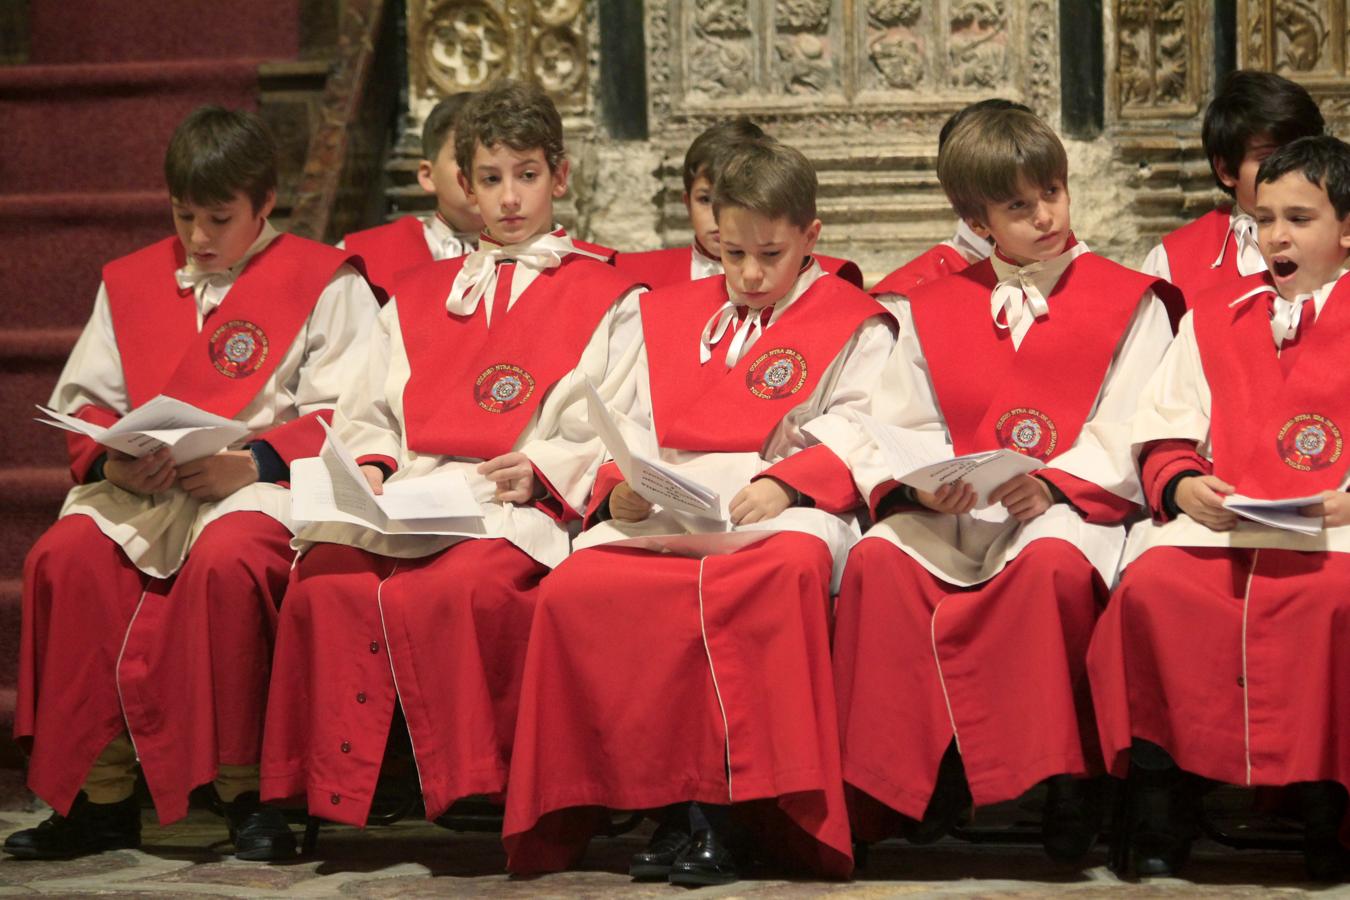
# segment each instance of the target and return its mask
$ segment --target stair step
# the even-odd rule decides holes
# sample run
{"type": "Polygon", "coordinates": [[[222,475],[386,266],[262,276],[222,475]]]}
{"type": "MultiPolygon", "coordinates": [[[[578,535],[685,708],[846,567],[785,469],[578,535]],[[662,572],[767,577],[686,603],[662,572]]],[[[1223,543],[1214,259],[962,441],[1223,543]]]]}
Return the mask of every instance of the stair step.
{"type": "Polygon", "coordinates": [[[0,515],[6,526],[0,530],[0,578],[21,578],[23,560],[35,540],[55,521],[65,495],[71,486],[69,471],[63,466],[25,466],[0,468],[0,515]]]}
{"type": "Polygon", "coordinates": [[[167,194],[160,190],[148,191],[92,193],[49,193],[0,195],[0,262],[0,284],[4,284],[8,296],[27,300],[23,303],[7,306],[7,327],[69,328],[82,326],[90,314],[104,263],[171,234],[173,225],[167,194]]]}
{"type": "MultiPolygon", "coordinates": [[[[21,629],[22,607],[22,579],[17,577],[0,579],[0,711],[13,711],[13,692],[17,684],[18,646],[21,629]]],[[[9,732],[1,732],[0,737],[8,737],[9,732]]]]}
{"type": "Polygon", "coordinates": [[[13,192],[141,190],[162,187],[164,152],[173,129],[190,110],[209,102],[233,108],[257,106],[259,59],[147,63],[43,65],[0,68],[0,155],[0,185],[13,192]]]}

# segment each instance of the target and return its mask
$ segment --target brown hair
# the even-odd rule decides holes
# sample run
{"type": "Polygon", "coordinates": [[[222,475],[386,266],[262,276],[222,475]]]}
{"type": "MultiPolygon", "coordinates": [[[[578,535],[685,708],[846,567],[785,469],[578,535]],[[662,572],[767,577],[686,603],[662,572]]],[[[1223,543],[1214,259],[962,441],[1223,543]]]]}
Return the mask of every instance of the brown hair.
{"type": "Polygon", "coordinates": [[[457,164],[471,182],[473,156],[479,145],[489,149],[502,144],[521,152],[541,148],[550,170],[556,172],[565,157],[561,118],[554,104],[542,88],[533,83],[505,80],[470,98],[455,123],[455,147],[457,164]]]}
{"type": "Polygon", "coordinates": [[[457,117],[469,100],[474,96],[474,92],[458,92],[442,99],[433,108],[425,120],[421,136],[422,157],[433,162],[437,159],[450,133],[454,128],[457,117]]]}
{"type": "Polygon", "coordinates": [[[172,198],[207,206],[228,203],[241,191],[248,196],[256,214],[277,184],[277,148],[271,133],[257,116],[250,112],[229,110],[218,106],[202,106],[190,113],[175,130],[169,143],[164,164],[166,181],[172,198]]]}
{"type": "Polygon", "coordinates": [[[716,217],[727,207],[744,208],[773,219],[786,217],[796,228],[807,229],[816,218],[817,175],[812,164],[799,150],[772,139],[763,139],[744,143],[728,153],[720,163],[712,194],[713,211],[716,217]]]}
{"type": "Polygon", "coordinates": [[[1034,114],[1013,108],[973,110],[953,129],[939,155],[937,170],[939,180],[953,208],[962,219],[984,222],[988,204],[1004,202],[1013,197],[1021,180],[1047,189],[1056,182],[1066,183],[1068,166],[1065,149],[1055,132],[1034,114]]]}
{"type": "Polygon", "coordinates": [[[747,141],[763,140],[766,136],[762,129],[746,117],[742,116],[734,119],[714,124],[698,135],[690,145],[684,158],[683,169],[684,191],[691,192],[694,181],[701,175],[715,182],[720,158],[747,141]]]}

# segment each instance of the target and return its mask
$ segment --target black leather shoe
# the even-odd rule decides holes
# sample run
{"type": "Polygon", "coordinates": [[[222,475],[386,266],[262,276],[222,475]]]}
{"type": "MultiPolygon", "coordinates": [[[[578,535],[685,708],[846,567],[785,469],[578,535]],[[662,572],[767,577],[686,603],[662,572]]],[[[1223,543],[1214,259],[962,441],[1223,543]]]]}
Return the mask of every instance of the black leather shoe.
{"type": "Polygon", "coordinates": [[[934,790],[922,820],[906,819],[902,825],[902,833],[909,842],[915,844],[930,844],[949,834],[967,815],[972,805],[972,799],[960,755],[953,741],[942,758],[934,790]]]}
{"type": "Polygon", "coordinates": [[[1177,875],[1188,859],[1192,843],[1198,831],[1198,798],[1193,777],[1175,768],[1163,771],[1149,771],[1135,767],[1128,776],[1136,781],[1132,786],[1131,834],[1135,873],[1140,877],[1177,875]]]}
{"type": "Polygon", "coordinates": [[[5,852],[19,859],[66,859],[118,849],[135,849],[141,845],[140,809],[134,797],[111,804],[97,804],[90,802],[84,792],[80,792],[66,817],[55,813],[34,828],[22,830],[9,836],[3,846],[5,852]]]}
{"type": "Polygon", "coordinates": [[[1341,882],[1350,870],[1350,855],[1339,840],[1339,831],[1346,809],[1345,789],[1335,782],[1305,782],[1297,785],[1298,797],[1304,822],[1304,850],[1307,873],[1311,880],[1326,882],[1341,882]]]}
{"type": "Polygon", "coordinates": [[[239,796],[233,801],[224,804],[225,817],[237,859],[256,861],[275,861],[295,858],[297,851],[296,840],[279,809],[261,804],[258,792],[249,792],[239,796]]]}
{"type": "Polygon", "coordinates": [[[645,850],[631,856],[629,873],[632,878],[639,881],[666,880],[669,876],[674,863],[692,843],[692,837],[687,830],[661,824],[653,834],[645,850]]]}
{"type": "Polygon", "coordinates": [[[730,884],[739,879],[733,854],[716,831],[702,830],[695,833],[689,846],[672,864],[668,878],[671,884],[694,887],[730,884]]]}
{"type": "Polygon", "coordinates": [[[1047,855],[1055,862],[1066,864],[1078,863],[1087,855],[1097,840],[1101,827],[1101,809],[1099,784],[1093,780],[1080,780],[1066,774],[1047,779],[1048,790],[1042,820],[1042,842],[1047,855]]]}

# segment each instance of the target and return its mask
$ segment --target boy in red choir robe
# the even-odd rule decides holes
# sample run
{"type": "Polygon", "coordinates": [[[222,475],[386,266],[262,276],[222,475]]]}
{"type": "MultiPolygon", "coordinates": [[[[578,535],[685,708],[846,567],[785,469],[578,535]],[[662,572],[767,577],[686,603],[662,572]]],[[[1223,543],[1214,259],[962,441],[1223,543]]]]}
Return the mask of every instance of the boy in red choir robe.
{"type": "Polygon", "coordinates": [[[1305,88],[1279,75],[1263,71],[1241,70],[1228,74],[1207,108],[1202,129],[1203,147],[1217,185],[1233,199],[1165,236],[1144,260],[1142,271],[1170,281],[1183,293],[1188,307],[1200,294],[1217,285],[1262,272],[1266,268],[1258,244],[1253,216],[1256,173],[1262,161],[1284,144],[1301,137],[1323,134],[1324,120],[1316,102],[1305,88]]]}
{"type": "Polygon", "coordinates": [[[553,222],[553,201],[565,194],[569,176],[560,115],[539,86],[507,81],[472,98],[456,122],[456,151],[464,188],[484,218],[478,249],[467,256],[429,264],[404,277],[379,315],[368,365],[341,399],[334,429],[352,451],[373,488],[434,473],[462,473],[483,512],[478,538],[386,534],[343,523],[313,523],[297,535],[304,552],[293,572],[279,630],[263,757],[263,798],[306,797],[311,814],[358,827],[366,822],[397,704],[406,721],[426,813],[433,820],[462,796],[504,792],[524,653],[539,580],[569,552],[567,523],[578,519],[603,453],[584,416],[587,380],[611,400],[636,360],[640,341],[636,290],[607,263],[612,252],[574,240],[553,222]]]}
{"type": "Polygon", "coordinates": [[[275,204],[276,150],[271,137],[253,115],[204,106],[187,117],[170,140],[165,167],[177,235],[107,264],[94,308],[52,395],[52,408],[106,426],[162,393],[247,425],[250,438],[212,456],[175,464],[166,449],[136,459],[82,437],[69,440],[74,481],[58,522],[37,541],[25,562],[16,737],[31,748],[28,786],[56,810],[42,825],[9,836],[4,851],[23,858],[65,857],[140,845],[140,816],[133,790],[138,760],[162,824],[184,816],[192,788],[215,780],[238,857],[270,860],[294,855],[295,840],[277,810],[259,806],[259,756],[275,619],[291,562],[289,463],[317,452],[346,366],[364,358],[376,311],[374,296],[344,252],[274,230],[266,218],[275,204]]]}
{"type": "Polygon", "coordinates": [[[1350,423],[1350,380],[1344,354],[1350,331],[1350,279],[1345,278],[1350,247],[1350,146],[1328,135],[1288,143],[1260,164],[1253,212],[1267,271],[1221,286],[1195,299],[1163,364],[1145,389],[1132,431],[1152,520],[1134,527],[1126,550],[1124,573],[1093,639],[1089,667],[1105,759],[1112,772],[1132,778],[1133,853],[1138,874],[1167,875],[1184,865],[1196,829],[1197,777],[1241,785],[1293,785],[1304,816],[1308,874],[1319,879],[1343,878],[1346,855],[1339,838],[1350,777],[1350,659],[1346,653],[1350,607],[1350,504],[1342,430],[1350,423]],[[1241,519],[1222,502],[1232,494],[1267,499],[1318,497],[1298,511],[1314,532],[1302,534],[1241,519]]]}
{"type": "Polygon", "coordinates": [[[392,222],[350,234],[338,245],[362,256],[369,280],[382,302],[386,302],[396,277],[416,267],[433,261],[466,255],[474,250],[484,223],[459,182],[460,170],[455,158],[454,119],[473,94],[461,92],[440,100],[427,116],[421,136],[423,158],[418,162],[417,181],[421,188],[436,197],[436,212],[429,217],[405,216],[392,222]]]}
{"type": "MultiPolygon", "coordinates": [[[[875,297],[881,298],[890,295],[904,296],[919,285],[962,270],[987,258],[993,250],[992,242],[976,234],[964,220],[958,219],[956,231],[953,237],[936,245],[908,262],[877,283],[870,292],[875,297]]],[[[1012,108],[1030,112],[1024,105],[1000,98],[991,98],[970,104],[952,115],[943,125],[939,134],[938,148],[939,156],[951,132],[970,112],[981,109],[1001,109],[1012,108]]]]}
{"type": "MultiPolygon", "coordinates": [[[[709,126],[688,147],[683,166],[683,200],[693,233],[691,246],[621,254],[616,257],[615,264],[620,272],[654,289],[723,274],[718,224],[712,209],[712,191],[721,159],[745,143],[765,138],[764,132],[746,117],[740,117],[709,126]]],[[[864,286],[861,271],[852,261],[816,254],[815,258],[824,270],[844,278],[858,287],[864,286]]]]}
{"type": "Polygon", "coordinates": [[[993,238],[995,255],[959,273],[921,286],[899,301],[899,344],[872,399],[871,416],[892,427],[901,444],[949,446],[956,455],[1007,448],[1045,463],[1035,474],[1020,474],[991,489],[981,510],[973,486],[957,480],[929,493],[900,484],[875,445],[865,445],[853,461],[860,491],[869,499],[876,522],[850,554],[837,606],[834,648],[844,770],[857,837],[874,842],[899,828],[916,844],[939,839],[974,805],[1004,802],[1048,780],[1042,838],[1046,850],[1057,861],[1077,861],[1094,841],[1099,813],[1092,785],[1080,780],[1101,772],[1085,672],[1085,651],[1124,542],[1124,522],[1142,499],[1128,451],[1128,421],[1144,382],[1161,359],[1170,337],[1169,313],[1153,291],[1160,282],[1096,256],[1071,235],[1066,153],[1054,132],[1031,113],[1009,108],[975,110],[953,130],[939,160],[939,177],[955,209],[976,233],[993,238]]]}
{"type": "Polygon", "coordinates": [[[750,142],[729,156],[712,191],[726,274],[647,294],[640,305],[645,346],[629,388],[627,425],[639,446],[647,440],[664,464],[718,492],[722,520],[701,519],[644,501],[611,464],[602,470],[575,553],[544,580],[530,638],[504,832],[512,872],[560,870],[579,858],[592,831],[596,807],[653,810],[661,822],[647,849],[632,859],[633,877],[692,885],[728,883],[738,877],[726,830],[733,813],[774,834],[772,842],[817,873],[844,878],[853,866],[842,789],[828,653],[829,604],[835,570],[858,533],[853,514],[862,506],[842,457],[859,443],[846,411],[862,405],[893,343],[892,320],[875,301],[839,277],[824,273],[812,253],[821,225],[815,214],[816,174],[802,153],[772,141],[750,142]],[[736,552],[675,555],[607,544],[628,538],[727,530],[771,532],[770,537],[736,552]]]}

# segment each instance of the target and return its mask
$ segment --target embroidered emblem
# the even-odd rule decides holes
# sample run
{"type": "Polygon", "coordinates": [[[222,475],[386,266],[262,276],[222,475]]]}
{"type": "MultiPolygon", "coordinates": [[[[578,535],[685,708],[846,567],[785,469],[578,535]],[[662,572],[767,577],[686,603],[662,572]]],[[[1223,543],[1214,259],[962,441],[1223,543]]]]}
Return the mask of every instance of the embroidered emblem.
{"type": "Polygon", "coordinates": [[[746,375],[746,386],[752,394],[761,399],[774,400],[793,395],[803,388],[807,379],[807,366],[804,357],[796,351],[788,348],[775,348],[757,357],[749,366],[746,375]]]}
{"type": "Polygon", "coordinates": [[[247,377],[260,369],[268,356],[269,341],[260,326],[245,320],[232,320],[222,325],[213,332],[208,344],[208,351],[215,368],[222,374],[232,378],[247,377]]]}
{"type": "Polygon", "coordinates": [[[512,364],[500,363],[491,366],[478,376],[474,386],[475,399],[481,408],[491,413],[509,412],[526,402],[533,392],[535,384],[533,377],[523,368],[512,364]]]}
{"type": "Polygon", "coordinates": [[[1313,471],[1325,468],[1333,464],[1341,457],[1343,450],[1343,439],[1340,429],[1330,419],[1317,414],[1305,413],[1294,416],[1283,425],[1277,436],[1277,450],[1285,464],[1299,471],[1313,471]]]}
{"type": "Polygon", "coordinates": [[[996,436],[1001,447],[1044,460],[1054,455],[1058,442],[1057,428],[1048,416],[1036,409],[1021,407],[1006,411],[995,423],[996,436]]]}

